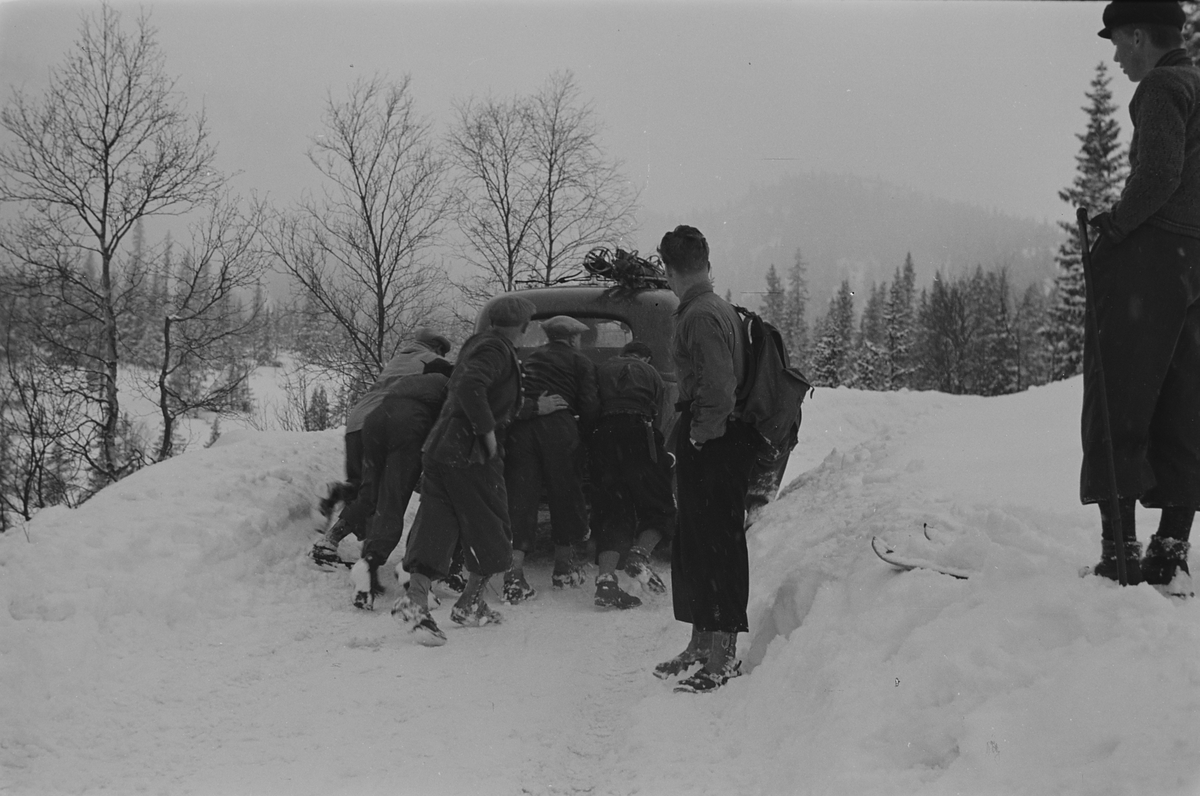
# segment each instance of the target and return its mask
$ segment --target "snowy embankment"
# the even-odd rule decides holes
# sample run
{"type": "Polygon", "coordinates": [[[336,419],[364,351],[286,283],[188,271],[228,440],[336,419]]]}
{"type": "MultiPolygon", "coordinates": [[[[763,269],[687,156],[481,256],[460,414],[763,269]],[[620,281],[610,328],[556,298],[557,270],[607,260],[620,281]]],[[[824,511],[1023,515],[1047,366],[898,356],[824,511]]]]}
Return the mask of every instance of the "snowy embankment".
{"type": "MultiPolygon", "coordinates": [[[[211,449],[198,449],[133,475],[76,510],[46,510],[23,531],[0,536],[0,793],[519,793],[1192,794],[1200,779],[1200,604],[1169,601],[1147,586],[1125,589],[1075,573],[1098,553],[1096,511],[1076,503],[1078,379],[999,399],[821,390],[810,403],[784,492],[751,530],[751,633],[738,646],[750,672],[711,696],[681,695],[649,674],[653,664],[681,649],[687,632],[671,618],[668,598],[620,614],[593,609],[590,590],[551,592],[545,567],[530,572],[540,597],[506,612],[503,626],[449,631],[450,643],[434,650],[415,646],[383,612],[356,612],[344,574],[318,572],[307,565],[314,495],[340,470],[340,434],[228,433],[211,449]],[[967,582],[928,572],[897,573],[869,550],[872,534],[975,572],[967,582]]],[[[1156,513],[1142,511],[1139,536],[1147,539],[1156,513]]],[[[448,626],[446,605],[434,615],[448,626]]]]}

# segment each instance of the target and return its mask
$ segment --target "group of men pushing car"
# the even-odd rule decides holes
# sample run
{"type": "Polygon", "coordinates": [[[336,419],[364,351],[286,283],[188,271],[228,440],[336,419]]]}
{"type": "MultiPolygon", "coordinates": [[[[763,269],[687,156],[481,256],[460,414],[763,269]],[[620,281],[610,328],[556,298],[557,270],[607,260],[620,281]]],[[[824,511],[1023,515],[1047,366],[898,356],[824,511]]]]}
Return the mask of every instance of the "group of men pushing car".
{"type": "Polygon", "coordinates": [[[579,349],[589,326],[567,315],[541,321],[547,342],[519,361],[516,350],[536,308],[520,295],[505,295],[489,305],[486,330],[468,339],[452,366],[446,337],[424,328],[397,354],[350,413],[346,428],[347,487],[323,501],[323,513],[345,500],[340,518],[312,550],[318,564],[338,563],[337,544],[350,532],[364,539],[361,557],[351,568],[355,606],[369,609],[382,591],[377,573],[401,540],[405,510],[419,480],[422,499],[400,563],[408,582],[391,611],[424,645],[437,646],[447,641],[428,608],[432,582],[445,579],[460,595],[449,613],[452,622],[467,626],[499,623],[502,616],[483,599],[490,577],[504,572],[503,601],[514,605],[537,595],[524,573],[524,558],[534,548],[541,495],[548,497],[554,555],[553,587],[568,588],[584,585],[584,566],[575,557],[576,546],[593,531],[597,548],[596,606],[626,609],[642,602],[618,584],[618,567],[652,593],[665,594],[667,586],[651,566],[651,551],[680,529],[672,548],[673,603],[676,617],[694,628],[687,650],[655,669],[661,678],[681,673],[698,663],[704,668],[680,683],[681,690],[711,690],[738,672],[734,658],[736,634],[745,631],[748,575],[744,522],[746,494],[762,438],[734,416],[735,395],[747,348],[736,311],[712,291],[707,242],[697,229],[681,226],[664,236],[660,250],[670,288],[680,297],[672,354],[679,379],[681,426],[675,454],[668,454],[658,422],[667,391],[644,341],[630,341],[618,355],[597,365],[579,349]],[[672,480],[676,460],[680,499],[678,520],[672,480]],[[590,502],[584,495],[584,467],[591,473],[590,502]]]}
{"type": "MultiPolygon", "coordinates": [[[[738,674],[736,635],[746,631],[749,578],[744,517],[751,478],[763,456],[763,438],[737,415],[736,397],[745,372],[747,342],[736,310],[712,291],[708,244],[697,229],[681,225],[665,235],[658,249],[670,288],[679,298],[670,348],[680,397],[671,457],[654,425],[664,387],[644,345],[636,341],[598,368],[578,350],[585,325],[564,315],[541,323],[550,342],[529,354],[523,371],[515,350],[535,310],[531,302],[510,293],[489,305],[488,329],[466,341],[452,369],[445,359],[450,341],[425,330],[388,365],[346,424],[347,475],[362,484],[314,555],[318,561],[336,560],[337,541],[351,531],[365,538],[362,557],[351,569],[356,605],[369,608],[378,589],[377,571],[399,542],[409,496],[421,478],[421,502],[402,561],[409,583],[391,611],[426,645],[446,643],[428,608],[431,582],[451,576],[457,558],[468,573],[449,619],[465,626],[501,620],[482,598],[489,577],[505,572],[504,599],[512,604],[535,596],[522,568],[532,546],[542,486],[549,493],[556,587],[580,586],[583,578],[572,551],[588,530],[589,519],[579,476],[587,439],[594,490],[591,521],[598,547],[597,604],[629,609],[641,601],[619,588],[615,574],[619,562],[651,591],[666,591],[649,564],[649,553],[672,532],[671,586],[674,617],[692,627],[686,650],[654,669],[663,678],[700,665],[676,690],[708,692],[738,674]],[[677,498],[671,497],[672,458],[677,498]]],[[[1184,14],[1178,4],[1115,1],[1104,7],[1102,37],[1113,41],[1116,61],[1137,87],[1130,108],[1134,124],[1129,177],[1119,202],[1090,219],[1099,233],[1090,253],[1088,322],[1095,324],[1085,343],[1080,499],[1101,506],[1101,558],[1093,574],[1131,584],[1147,582],[1180,596],[1190,596],[1189,537],[1200,496],[1200,75],[1183,48],[1184,14]],[[1144,554],[1133,522],[1136,501],[1163,510],[1144,554]]]]}

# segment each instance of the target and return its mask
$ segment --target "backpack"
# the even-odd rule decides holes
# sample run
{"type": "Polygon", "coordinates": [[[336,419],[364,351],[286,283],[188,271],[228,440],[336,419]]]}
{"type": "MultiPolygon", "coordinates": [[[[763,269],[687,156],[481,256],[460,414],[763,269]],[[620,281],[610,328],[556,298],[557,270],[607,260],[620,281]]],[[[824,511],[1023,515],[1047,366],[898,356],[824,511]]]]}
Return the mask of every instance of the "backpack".
{"type": "Polygon", "coordinates": [[[735,412],[746,422],[750,423],[774,449],[790,448],[794,444],[801,419],[801,405],[813,388],[802,372],[790,365],[788,354],[779,330],[756,314],[740,306],[733,305],[742,322],[746,344],[745,373],[737,391],[735,412]]]}

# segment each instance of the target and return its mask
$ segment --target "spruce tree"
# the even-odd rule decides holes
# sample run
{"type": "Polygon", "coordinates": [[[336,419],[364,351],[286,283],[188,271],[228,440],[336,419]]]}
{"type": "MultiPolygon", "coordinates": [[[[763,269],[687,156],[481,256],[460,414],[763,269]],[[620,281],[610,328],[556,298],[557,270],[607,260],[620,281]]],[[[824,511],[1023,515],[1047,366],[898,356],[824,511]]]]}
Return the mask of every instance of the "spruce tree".
{"type": "Polygon", "coordinates": [[[821,323],[814,352],[813,369],[814,383],[818,386],[834,387],[848,383],[853,367],[852,347],[854,331],[853,295],[848,281],[844,280],[835,296],[831,299],[828,312],[821,323]]]}
{"type": "Polygon", "coordinates": [[[803,370],[808,369],[810,358],[806,312],[809,296],[807,277],[807,266],[798,248],[795,255],[793,264],[789,271],[789,281],[785,303],[784,324],[780,327],[787,347],[791,364],[803,370]]]}
{"type": "Polygon", "coordinates": [[[969,281],[966,277],[950,279],[938,272],[927,295],[923,292],[918,318],[918,335],[923,387],[953,394],[968,394],[974,392],[972,358],[977,345],[978,321],[971,309],[968,293],[969,281]]]}
{"type": "Polygon", "coordinates": [[[977,331],[969,362],[971,393],[983,395],[996,395],[1014,392],[1018,389],[1018,352],[1011,298],[1011,291],[1006,268],[985,272],[978,266],[968,286],[968,308],[977,331]]]}
{"type": "Polygon", "coordinates": [[[1059,197],[1072,208],[1070,222],[1058,222],[1067,235],[1056,256],[1059,272],[1055,282],[1053,301],[1043,336],[1052,351],[1053,378],[1065,378],[1081,373],[1084,331],[1085,290],[1079,233],[1074,218],[1073,208],[1085,207],[1090,216],[1109,209],[1119,197],[1127,172],[1126,152],[1119,141],[1119,124],[1114,117],[1118,109],[1113,102],[1106,65],[1100,61],[1087,96],[1089,104],[1082,107],[1089,119],[1085,133],[1076,135],[1082,145],[1076,157],[1077,169],[1072,185],[1058,192],[1059,197]]]}
{"type": "Polygon", "coordinates": [[[854,348],[852,380],[851,385],[860,389],[877,391],[884,389],[886,366],[885,330],[884,317],[888,293],[888,283],[882,283],[877,286],[873,285],[863,311],[854,348]]]}
{"type": "Polygon", "coordinates": [[[766,283],[767,289],[761,306],[760,313],[763,319],[777,328],[783,329],[785,321],[785,290],[774,265],[770,264],[766,276],[766,283]]]}
{"type": "Polygon", "coordinates": [[[304,413],[304,431],[322,431],[331,427],[330,409],[326,391],[323,386],[318,386],[313,391],[304,413]]]}
{"type": "Polygon", "coordinates": [[[1047,298],[1040,284],[1036,282],[1028,286],[1014,310],[1014,337],[1018,365],[1016,390],[1020,391],[1032,386],[1042,384],[1048,380],[1047,369],[1047,350],[1038,331],[1045,326],[1047,311],[1047,298]]]}
{"type": "Polygon", "coordinates": [[[908,253],[902,268],[897,268],[894,279],[889,290],[883,313],[883,342],[882,380],[881,390],[895,390],[912,386],[913,359],[915,272],[912,256],[908,253]]]}

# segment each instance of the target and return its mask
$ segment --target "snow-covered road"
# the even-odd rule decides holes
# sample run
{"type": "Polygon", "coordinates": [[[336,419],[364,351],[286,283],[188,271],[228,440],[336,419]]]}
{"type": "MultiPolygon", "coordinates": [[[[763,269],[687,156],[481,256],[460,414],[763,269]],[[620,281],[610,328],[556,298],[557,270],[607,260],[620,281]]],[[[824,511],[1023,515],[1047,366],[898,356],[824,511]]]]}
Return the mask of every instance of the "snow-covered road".
{"type": "MultiPolygon", "coordinates": [[[[1097,513],[1077,503],[1079,379],[1000,398],[823,390],[811,400],[783,494],[751,529],[751,633],[738,642],[748,673],[710,696],[676,694],[650,670],[687,641],[664,596],[628,612],[596,610],[590,587],[554,593],[545,561],[529,567],[539,598],[508,609],[502,626],[462,629],[448,622],[449,601],[434,611],[450,642],[432,650],[415,644],[387,613],[396,585],[372,613],[355,610],[346,572],[318,572],[305,558],[314,537],[313,499],[340,468],[341,434],[229,431],[217,442],[138,472],[76,509],[46,509],[23,531],[0,536],[0,794],[450,794],[721,794],[1195,794],[1200,778],[1200,602],[1171,602],[1146,585],[1126,589],[1074,572],[1097,555],[1097,513]],[[980,573],[966,582],[927,572],[897,573],[869,552],[875,534],[912,541],[980,573]],[[937,529],[936,542],[922,539],[925,522],[937,529]]],[[[1141,539],[1152,533],[1155,512],[1138,510],[1141,539]]]]}

